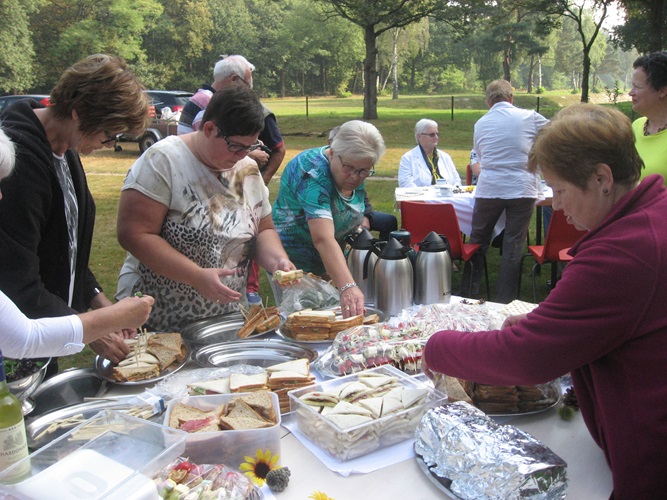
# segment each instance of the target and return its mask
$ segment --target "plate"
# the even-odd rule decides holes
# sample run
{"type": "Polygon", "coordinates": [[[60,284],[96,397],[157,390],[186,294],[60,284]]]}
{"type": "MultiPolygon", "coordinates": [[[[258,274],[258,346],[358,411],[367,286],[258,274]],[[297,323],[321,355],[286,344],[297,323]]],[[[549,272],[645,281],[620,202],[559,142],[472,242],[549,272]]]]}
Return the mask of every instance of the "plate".
{"type": "Polygon", "coordinates": [[[41,415],[35,418],[31,418],[26,421],[26,430],[29,449],[36,450],[46,445],[67,432],[87,419],[91,418],[99,412],[106,409],[113,410],[128,410],[133,405],[115,400],[89,402],[73,405],[41,415]],[[81,415],[80,421],[70,424],[66,424],[59,428],[51,432],[46,431],[52,424],[81,415]]]}
{"type": "MultiPolygon", "coordinates": [[[[333,339],[321,340],[306,340],[294,339],[285,331],[284,333],[280,327],[276,331],[277,334],[288,341],[307,344],[329,344],[333,342],[333,339]]],[[[365,306],[366,311],[365,316],[377,314],[379,318],[379,324],[387,320],[388,316],[384,311],[370,306],[365,306]]],[[[336,311],[336,318],[342,318],[340,306],[333,306],[329,307],[317,308],[313,310],[324,311],[336,311]]]]}
{"type": "Polygon", "coordinates": [[[115,380],[112,373],[114,365],[110,360],[96,356],[94,362],[94,367],[100,377],[109,382],[119,385],[125,385],[129,386],[144,385],[159,381],[181,369],[189,360],[191,352],[188,344],[184,342],[182,345],[185,350],[185,355],[183,361],[180,363],[172,363],[171,365],[161,372],[159,376],[141,380],[124,382],[115,380]]]}
{"type": "Polygon", "coordinates": [[[275,364],[302,358],[307,358],[311,362],[315,361],[318,355],[316,351],[307,347],[295,343],[278,340],[237,340],[237,341],[205,346],[193,353],[193,357],[196,363],[204,367],[227,367],[239,364],[245,364],[262,367],[267,367],[275,364]]]}
{"type": "Polygon", "coordinates": [[[416,460],[418,465],[420,469],[431,481],[440,491],[444,492],[447,497],[453,499],[458,500],[462,500],[462,498],[454,493],[450,490],[451,480],[446,479],[440,477],[433,473],[420,455],[416,454],[416,460]]]}
{"type": "MultiPolygon", "coordinates": [[[[181,332],[182,338],[192,344],[204,345],[215,344],[232,341],[240,340],[236,334],[240,328],[244,325],[245,319],[239,311],[217,316],[196,321],[185,327],[181,332]]],[[[256,338],[264,336],[274,332],[274,329],[269,331],[247,337],[248,338],[256,338]]]]}
{"type": "Polygon", "coordinates": [[[82,368],[80,369],[70,369],[48,379],[40,385],[32,396],[34,403],[34,409],[30,414],[31,418],[44,414],[51,411],[75,404],[83,403],[86,397],[98,397],[106,391],[107,381],[101,378],[94,368],[82,368]]]}

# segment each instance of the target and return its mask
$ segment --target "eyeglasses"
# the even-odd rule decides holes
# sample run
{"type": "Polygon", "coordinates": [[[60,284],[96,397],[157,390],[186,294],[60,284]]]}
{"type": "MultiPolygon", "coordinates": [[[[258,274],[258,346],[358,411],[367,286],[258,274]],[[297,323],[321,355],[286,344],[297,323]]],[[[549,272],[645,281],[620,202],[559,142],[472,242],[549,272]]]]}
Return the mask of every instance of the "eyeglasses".
{"type": "Polygon", "coordinates": [[[106,131],[103,132],[107,138],[106,140],[102,141],[101,142],[102,145],[104,145],[112,143],[117,141],[117,139],[116,135],[113,135],[109,133],[106,131]]]}
{"type": "Polygon", "coordinates": [[[248,88],[252,89],[253,85],[252,84],[252,80],[250,83],[243,78],[242,76],[238,75],[233,75],[237,78],[243,82],[248,88]]]}
{"type": "Polygon", "coordinates": [[[228,149],[231,153],[236,153],[243,152],[248,153],[256,150],[261,147],[261,143],[258,142],[254,144],[248,146],[234,142],[229,140],[228,136],[224,135],[218,127],[218,132],[217,137],[224,139],[227,145],[228,149]]]}
{"type": "Polygon", "coordinates": [[[428,136],[432,138],[439,137],[439,133],[438,132],[434,132],[432,133],[422,133],[419,135],[423,135],[428,136]]]}
{"type": "Polygon", "coordinates": [[[362,178],[366,178],[374,175],[375,172],[374,167],[370,169],[357,169],[344,163],[342,157],[338,155],[339,160],[340,160],[342,165],[342,169],[345,174],[349,176],[354,175],[358,176],[362,178]]]}

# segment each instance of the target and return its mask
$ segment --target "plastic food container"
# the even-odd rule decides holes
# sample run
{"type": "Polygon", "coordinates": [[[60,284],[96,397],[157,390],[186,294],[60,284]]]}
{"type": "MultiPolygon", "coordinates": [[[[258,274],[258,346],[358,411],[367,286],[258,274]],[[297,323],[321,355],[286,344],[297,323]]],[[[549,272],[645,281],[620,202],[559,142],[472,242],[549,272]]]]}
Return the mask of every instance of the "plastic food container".
{"type": "MultiPolygon", "coordinates": [[[[277,395],[271,391],[270,395],[277,421],[273,426],[259,429],[237,430],[223,430],[211,432],[202,432],[186,433],[186,447],[184,456],[194,463],[200,463],[223,464],[232,468],[237,468],[246,461],[245,456],[256,457],[258,450],[262,450],[263,455],[268,449],[272,457],[281,453],[280,430],[281,421],[279,400],[277,395]]],[[[172,399],[168,404],[163,423],[167,426],[171,413],[176,404],[180,403],[209,411],[249,393],[234,393],[228,394],[194,396],[172,399]]],[[[281,460],[279,456],[277,463],[281,460]]]]}
{"type": "MultiPolygon", "coordinates": [[[[140,500],[157,498],[157,490],[151,478],[158,471],[184,452],[186,433],[118,412],[105,410],[24,459],[30,462],[30,471],[26,477],[14,484],[1,486],[0,491],[17,498],[40,500],[49,496],[49,491],[60,500],[89,499],[109,499],[140,500]]],[[[4,482],[2,477],[10,477],[14,468],[21,468],[23,460],[0,474],[0,483],[4,482]]]]}
{"type": "MultiPolygon", "coordinates": [[[[448,398],[425,382],[412,377],[391,366],[382,366],[288,392],[291,411],[299,431],[319,447],[333,457],[340,460],[349,460],[402,441],[413,438],[416,429],[422,417],[429,408],[443,404],[448,398]],[[420,403],[352,427],[342,428],[335,424],[328,418],[322,415],[317,407],[306,403],[300,399],[303,395],[314,392],[335,393],[343,386],[351,382],[356,382],[368,375],[385,375],[396,379],[398,388],[407,389],[422,389],[426,394],[420,403]]],[[[372,393],[367,397],[379,397],[372,393]]],[[[383,396],[391,397],[388,393],[383,396]]]]}

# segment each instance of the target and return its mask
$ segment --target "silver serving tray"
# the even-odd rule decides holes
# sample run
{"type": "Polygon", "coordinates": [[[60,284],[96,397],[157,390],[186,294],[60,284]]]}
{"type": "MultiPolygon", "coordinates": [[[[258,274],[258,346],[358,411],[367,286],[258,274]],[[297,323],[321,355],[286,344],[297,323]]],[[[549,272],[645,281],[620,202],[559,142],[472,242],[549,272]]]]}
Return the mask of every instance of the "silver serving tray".
{"type": "MultiPolygon", "coordinates": [[[[281,330],[279,327],[276,331],[277,334],[288,341],[307,344],[331,344],[334,339],[320,340],[307,340],[295,339],[289,335],[289,332],[281,330]]],[[[385,321],[389,318],[387,314],[379,309],[369,306],[365,306],[366,311],[365,316],[376,314],[378,315],[380,323],[385,321]]],[[[315,310],[322,311],[335,311],[337,318],[342,318],[342,314],[340,306],[331,306],[329,307],[315,308],[315,310]]]]}
{"type": "Polygon", "coordinates": [[[115,410],[125,410],[131,408],[132,405],[114,400],[106,400],[89,402],[73,405],[50,412],[34,418],[29,418],[26,422],[26,429],[29,449],[36,450],[48,444],[64,434],[79,424],[74,424],[62,427],[50,432],[45,432],[51,425],[62,420],[81,414],[83,421],[91,418],[99,412],[106,409],[115,410]]]}
{"type": "MultiPolygon", "coordinates": [[[[244,325],[245,319],[239,311],[217,316],[196,321],[185,327],[181,332],[182,338],[191,344],[204,345],[216,344],[233,341],[240,340],[237,334],[238,330],[244,325]]],[[[274,332],[271,330],[263,333],[250,336],[247,338],[259,338],[274,332]]]]}
{"type": "Polygon", "coordinates": [[[30,414],[31,418],[44,414],[51,411],[75,404],[83,403],[86,397],[99,397],[106,391],[107,381],[100,377],[94,368],[77,368],[67,370],[43,382],[33,394],[31,398],[34,403],[34,409],[30,414]]]}
{"type": "Polygon", "coordinates": [[[440,477],[433,473],[425,462],[421,456],[416,454],[416,460],[418,465],[420,469],[433,484],[449,498],[456,500],[461,500],[462,498],[451,491],[450,487],[451,481],[440,477]]]}
{"type": "Polygon", "coordinates": [[[318,356],[317,351],[301,345],[280,340],[238,340],[236,341],[206,346],[200,348],[193,353],[193,360],[202,367],[227,367],[239,364],[246,364],[265,368],[275,364],[302,358],[307,358],[312,363],[318,356]]]}
{"type": "Polygon", "coordinates": [[[133,386],[140,385],[144,385],[157,382],[178,371],[189,361],[191,354],[191,349],[187,343],[183,342],[186,353],[182,362],[180,363],[173,363],[159,374],[159,376],[141,380],[124,382],[115,380],[113,374],[114,363],[106,359],[96,355],[94,362],[94,367],[98,375],[106,381],[119,385],[133,386]]]}

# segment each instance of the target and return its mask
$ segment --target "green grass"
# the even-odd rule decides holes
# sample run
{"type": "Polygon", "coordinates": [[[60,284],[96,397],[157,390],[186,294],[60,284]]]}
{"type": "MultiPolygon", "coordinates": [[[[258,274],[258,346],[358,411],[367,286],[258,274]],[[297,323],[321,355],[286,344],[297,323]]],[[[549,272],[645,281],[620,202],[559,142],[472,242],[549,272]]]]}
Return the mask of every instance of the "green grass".
{"type": "MultiPolygon", "coordinates": [[[[451,96],[416,96],[402,97],[396,100],[386,97],[379,97],[378,110],[379,119],[374,122],[384,137],[388,152],[376,167],[377,175],[366,180],[367,190],[376,210],[395,213],[400,223],[400,213],[394,210],[394,190],[397,185],[396,178],[400,157],[415,145],[414,126],[420,118],[429,117],[439,122],[441,135],[440,148],[450,153],[463,179],[471,148],[474,122],[487,111],[483,97],[479,95],[455,96],[453,121],[451,117],[451,96]]],[[[116,217],[120,190],[126,173],[140,153],[135,143],[121,143],[123,151],[101,150],[83,159],[89,185],[97,204],[97,217],[91,259],[91,267],[110,298],[114,296],[118,273],[125,255],[116,238],[116,217]]],[[[308,117],[304,98],[270,99],[264,101],[277,117],[279,126],[284,136],[287,153],[281,169],[269,185],[272,201],[277,193],[280,173],[287,162],[302,150],[324,145],[330,129],[350,119],[361,119],[363,103],[360,95],[348,98],[308,98],[308,117]]],[[[540,98],[540,111],[549,118],[563,105],[576,101],[577,96],[555,94],[540,98]]],[[[81,354],[60,359],[60,369],[92,365],[93,352],[86,348],[81,354]]],[[[498,250],[493,248],[487,253],[492,294],[500,260],[498,250]]],[[[533,301],[529,275],[529,264],[526,264],[521,300],[533,301]]],[[[537,96],[517,95],[515,101],[518,106],[535,109],[537,96]]],[[[538,279],[538,301],[547,295],[546,281],[551,273],[545,271],[538,279]]],[[[260,293],[262,297],[272,297],[264,271],[260,275],[260,293]]],[[[453,290],[458,290],[461,272],[453,274],[453,290]]],[[[531,243],[535,243],[534,226],[531,230],[531,243]]]]}

